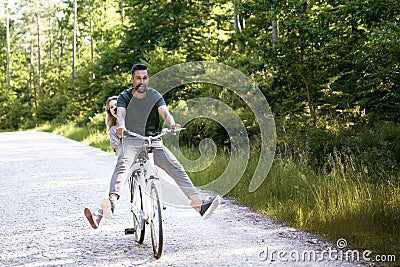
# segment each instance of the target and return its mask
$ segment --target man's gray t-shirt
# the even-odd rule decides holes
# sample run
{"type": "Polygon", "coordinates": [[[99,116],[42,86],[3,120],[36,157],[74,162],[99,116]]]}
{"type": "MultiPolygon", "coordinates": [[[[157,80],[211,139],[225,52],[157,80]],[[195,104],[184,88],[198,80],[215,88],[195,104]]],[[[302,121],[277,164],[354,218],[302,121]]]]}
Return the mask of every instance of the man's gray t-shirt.
{"type": "Polygon", "coordinates": [[[126,108],[125,127],[129,130],[133,132],[137,133],[141,135],[150,135],[158,131],[159,127],[160,121],[158,110],[159,106],[165,105],[165,102],[162,96],[159,92],[152,88],[148,88],[146,92],[146,96],[142,99],[135,98],[132,94],[132,87],[123,91],[118,97],[117,103],[117,107],[121,107],[126,108]]]}

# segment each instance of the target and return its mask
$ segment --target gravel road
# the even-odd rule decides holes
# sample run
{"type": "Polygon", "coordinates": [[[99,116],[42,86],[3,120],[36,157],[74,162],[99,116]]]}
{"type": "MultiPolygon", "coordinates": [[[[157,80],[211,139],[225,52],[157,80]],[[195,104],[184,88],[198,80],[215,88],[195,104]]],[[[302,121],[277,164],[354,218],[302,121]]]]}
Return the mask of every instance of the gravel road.
{"type": "Polygon", "coordinates": [[[366,266],[340,257],[342,251],[336,250],[336,244],[327,243],[312,235],[280,224],[264,216],[256,214],[225,199],[210,219],[204,220],[190,208],[178,208],[168,206],[164,212],[165,243],[162,257],[158,260],[154,259],[148,234],[143,245],[136,245],[132,236],[124,234],[124,229],[129,226],[129,213],[127,203],[127,193],[118,201],[114,219],[106,221],[96,230],[90,228],[83,214],[83,207],[96,208],[108,189],[109,181],[117,156],[47,132],[20,132],[0,133],[0,175],[1,179],[0,208],[0,266],[7,266],[366,266]],[[312,251],[318,256],[313,260],[305,259],[300,255],[311,255],[312,251]],[[324,259],[320,260],[322,254],[324,259]]]}

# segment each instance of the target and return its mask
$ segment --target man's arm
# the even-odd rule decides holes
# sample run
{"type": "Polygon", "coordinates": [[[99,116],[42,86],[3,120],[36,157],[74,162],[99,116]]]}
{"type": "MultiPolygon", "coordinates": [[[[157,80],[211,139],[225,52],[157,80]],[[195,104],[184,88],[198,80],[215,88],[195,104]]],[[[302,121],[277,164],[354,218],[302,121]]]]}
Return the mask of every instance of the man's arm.
{"type": "Polygon", "coordinates": [[[117,108],[118,126],[117,131],[116,131],[118,136],[121,138],[123,137],[123,132],[126,128],[125,129],[125,125],[126,109],[123,107],[119,107],[117,108]]]}
{"type": "Polygon", "coordinates": [[[180,125],[175,123],[173,116],[170,114],[166,105],[163,105],[158,108],[159,115],[160,114],[167,125],[171,128],[175,130],[176,129],[178,129],[182,126],[180,125]]]}

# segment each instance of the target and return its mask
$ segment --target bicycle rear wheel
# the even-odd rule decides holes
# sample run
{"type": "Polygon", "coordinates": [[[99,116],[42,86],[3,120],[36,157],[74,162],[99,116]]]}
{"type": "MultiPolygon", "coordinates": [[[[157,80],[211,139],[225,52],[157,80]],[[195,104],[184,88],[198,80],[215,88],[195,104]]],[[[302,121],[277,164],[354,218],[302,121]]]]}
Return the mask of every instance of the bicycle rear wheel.
{"type": "Polygon", "coordinates": [[[163,235],[161,207],[159,196],[155,185],[153,184],[151,187],[151,201],[150,222],[151,236],[154,255],[154,257],[158,259],[161,257],[163,246],[163,235]]]}
{"type": "Polygon", "coordinates": [[[143,197],[141,188],[138,184],[136,179],[132,178],[133,180],[131,184],[130,183],[131,189],[131,205],[132,203],[131,211],[133,216],[134,232],[136,242],[141,243],[143,243],[144,239],[145,231],[144,219],[143,206],[143,197]]]}

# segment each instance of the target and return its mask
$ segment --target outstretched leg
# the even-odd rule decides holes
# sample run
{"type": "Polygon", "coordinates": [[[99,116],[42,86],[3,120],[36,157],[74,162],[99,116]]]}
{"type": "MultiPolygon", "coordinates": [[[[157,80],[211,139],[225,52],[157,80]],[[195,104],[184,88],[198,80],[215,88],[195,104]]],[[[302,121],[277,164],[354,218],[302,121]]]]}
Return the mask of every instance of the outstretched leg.
{"type": "Polygon", "coordinates": [[[191,201],[191,205],[202,217],[206,219],[210,217],[213,211],[217,208],[221,201],[219,196],[214,197],[208,201],[202,201],[199,196],[196,189],[185,171],[183,167],[176,158],[167,148],[162,145],[161,141],[157,142],[153,142],[153,147],[157,148],[153,150],[154,156],[155,164],[167,172],[167,174],[173,178],[182,191],[191,201]]]}
{"type": "Polygon", "coordinates": [[[103,217],[103,214],[101,209],[99,209],[97,215],[96,213],[92,213],[88,208],[85,208],[84,211],[85,216],[89,222],[92,227],[92,228],[97,229],[103,217]]]}

